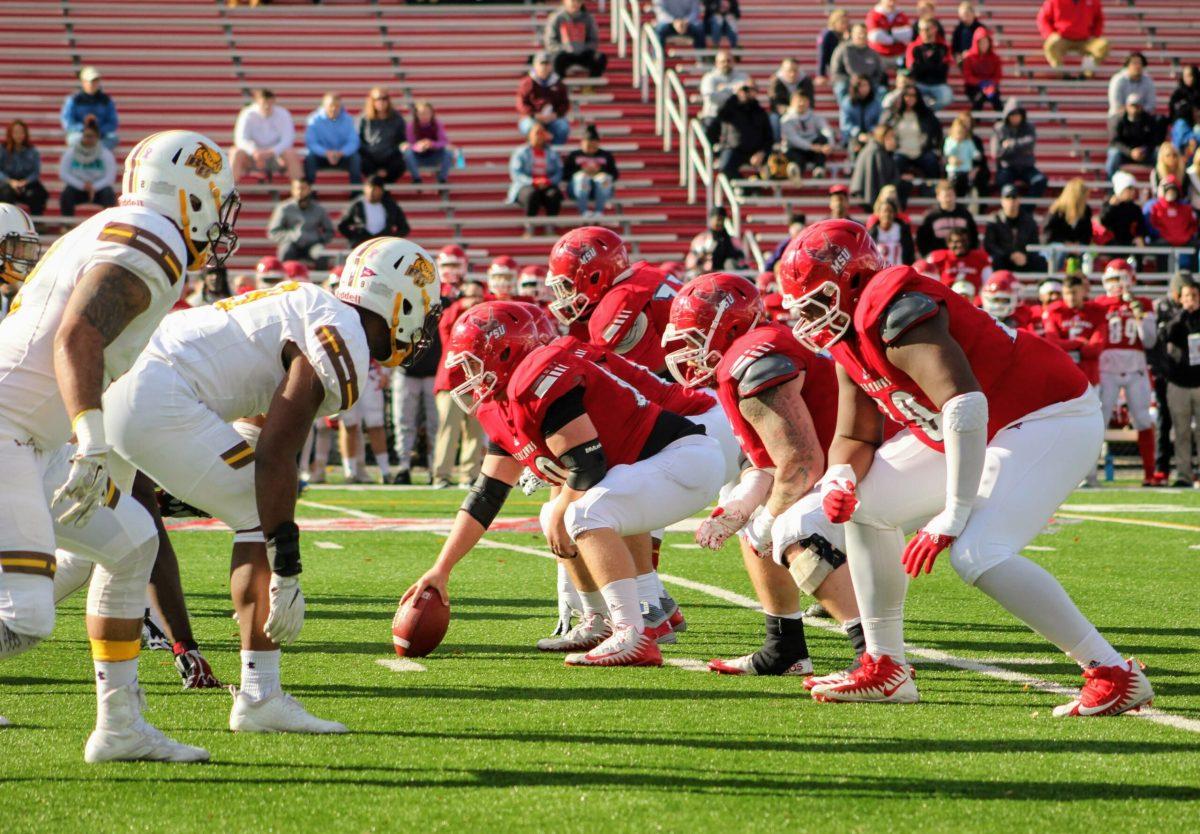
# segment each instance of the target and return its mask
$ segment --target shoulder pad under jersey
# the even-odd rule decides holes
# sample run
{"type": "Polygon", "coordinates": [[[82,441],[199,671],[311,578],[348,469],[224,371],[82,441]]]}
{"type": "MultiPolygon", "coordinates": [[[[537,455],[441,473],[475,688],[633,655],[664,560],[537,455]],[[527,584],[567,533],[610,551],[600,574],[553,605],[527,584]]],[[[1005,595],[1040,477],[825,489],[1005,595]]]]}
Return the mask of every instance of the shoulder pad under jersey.
{"type": "Polygon", "coordinates": [[[914,326],[936,315],[939,308],[938,301],[924,294],[917,292],[905,292],[896,297],[884,311],[881,322],[880,333],[883,343],[889,345],[914,326]]]}
{"type": "Polygon", "coordinates": [[[738,383],[738,396],[744,399],[758,396],[762,392],[796,378],[801,370],[793,359],[781,353],[771,353],[747,363],[737,363],[731,370],[731,375],[738,383]]]}

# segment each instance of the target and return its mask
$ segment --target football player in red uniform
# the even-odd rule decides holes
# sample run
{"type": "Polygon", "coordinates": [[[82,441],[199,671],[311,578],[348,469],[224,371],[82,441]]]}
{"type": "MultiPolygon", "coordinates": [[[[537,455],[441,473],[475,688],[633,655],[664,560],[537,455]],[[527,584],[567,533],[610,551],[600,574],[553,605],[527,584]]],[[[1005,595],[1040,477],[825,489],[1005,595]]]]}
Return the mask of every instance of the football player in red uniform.
{"type": "Polygon", "coordinates": [[[1020,283],[1014,274],[1007,270],[997,270],[984,284],[980,295],[982,309],[1001,322],[1015,329],[1027,330],[1035,333],[1041,331],[1040,318],[1033,317],[1032,306],[1020,304],[1020,283]]]}
{"type": "Polygon", "coordinates": [[[828,519],[845,523],[847,552],[868,645],[859,668],[846,679],[813,687],[814,698],[824,701],[916,702],[919,696],[904,659],[903,606],[909,578],[931,570],[937,555],[948,548],[951,565],[960,575],[1079,663],[1086,679],[1080,696],[1055,710],[1055,715],[1112,715],[1142,706],[1154,695],[1137,662],[1123,659],[1078,609],[1054,577],[1021,554],[1097,459],[1104,429],[1096,394],[1064,353],[1035,335],[1009,328],[908,267],[886,267],[863,227],[847,221],[826,221],[807,228],[785,251],[780,274],[785,296],[798,317],[795,337],[813,351],[828,350],[837,362],[841,395],[837,429],[820,489],[828,519]],[[907,427],[889,441],[882,441],[883,413],[907,427]],[[918,534],[905,546],[904,533],[915,530],[918,534]]]}
{"type": "Polygon", "coordinates": [[[276,256],[264,256],[257,264],[255,269],[256,275],[256,284],[259,289],[272,286],[286,279],[282,261],[276,256]]]}
{"type": "Polygon", "coordinates": [[[465,250],[458,245],[450,244],[439,250],[437,257],[438,270],[443,284],[441,293],[442,297],[454,295],[468,274],[469,264],[465,250]]]}
{"type": "Polygon", "coordinates": [[[517,289],[519,298],[535,303],[544,308],[555,298],[546,283],[548,272],[547,267],[537,264],[524,266],[518,274],[517,289]]]}
{"type": "Polygon", "coordinates": [[[495,258],[489,266],[486,275],[488,300],[511,300],[516,296],[518,268],[516,262],[511,256],[503,255],[495,258]]]}
{"type": "Polygon", "coordinates": [[[462,379],[452,392],[462,408],[477,415],[491,441],[480,478],[474,483],[434,566],[404,594],[406,599],[430,586],[446,598],[451,568],[476,545],[499,510],[526,465],[540,478],[561,488],[549,525],[552,551],[570,560],[572,578],[584,601],[584,621],[598,625],[606,609],[612,622],[611,633],[589,651],[566,655],[568,666],[661,665],[661,652],[643,622],[634,557],[623,537],[645,533],[687,517],[704,507],[718,492],[726,469],[719,445],[700,426],[651,402],[643,393],[602,366],[581,357],[564,345],[547,343],[553,334],[539,322],[540,312],[529,304],[493,302],[473,307],[453,328],[446,362],[462,379]]]}
{"type": "Polygon", "coordinates": [[[947,248],[935,251],[929,254],[927,261],[939,273],[941,282],[947,286],[951,286],[959,281],[969,281],[973,286],[977,294],[992,274],[992,267],[990,258],[982,248],[970,249],[968,232],[964,229],[954,229],[947,234],[947,248]]]}
{"type": "Polygon", "coordinates": [[[1157,339],[1156,318],[1150,300],[1133,294],[1136,277],[1133,269],[1127,260],[1117,259],[1106,265],[1102,278],[1105,295],[1095,302],[1104,317],[1103,344],[1099,359],[1100,395],[1104,419],[1113,420],[1123,390],[1132,426],[1137,432],[1138,447],[1143,466],[1143,486],[1158,486],[1166,480],[1155,476],[1155,437],[1154,420],[1150,413],[1151,387],[1145,350],[1153,348],[1157,339]]]}
{"type": "Polygon", "coordinates": [[[748,460],[748,467],[722,489],[721,502],[697,532],[697,543],[718,551],[733,534],[739,534],[743,561],[764,611],[767,635],[763,646],[752,654],[730,660],[714,659],[708,667],[718,673],[762,675],[810,675],[812,666],[804,635],[799,590],[813,595],[847,629],[859,657],[865,646],[845,559],[842,529],[824,519],[818,494],[810,492],[824,468],[824,457],[836,420],[836,381],[832,362],[802,349],[785,326],[768,322],[761,295],[750,281],[729,273],[709,273],[689,282],[675,299],[663,345],[682,344],[667,355],[667,364],[676,380],[690,388],[715,384],[724,415],[748,460]]]}

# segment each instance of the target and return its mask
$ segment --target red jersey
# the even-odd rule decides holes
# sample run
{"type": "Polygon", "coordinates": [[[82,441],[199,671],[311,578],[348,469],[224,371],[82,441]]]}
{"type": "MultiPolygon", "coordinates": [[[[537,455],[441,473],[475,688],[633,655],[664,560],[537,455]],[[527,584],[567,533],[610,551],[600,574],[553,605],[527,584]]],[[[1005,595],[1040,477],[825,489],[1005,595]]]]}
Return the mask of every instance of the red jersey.
{"type": "Polygon", "coordinates": [[[1042,317],[1045,329],[1045,338],[1068,353],[1069,357],[1075,362],[1091,384],[1098,384],[1099,376],[1098,358],[1102,348],[1106,323],[1102,310],[1094,303],[1089,301],[1079,308],[1071,308],[1059,300],[1045,307],[1042,317]]]}
{"type": "Polygon", "coordinates": [[[907,46],[911,39],[912,23],[903,11],[894,11],[889,15],[873,7],[867,14],[865,19],[868,32],[869,46],[880,55],[891,58],[897,57],[905,54],[907,46]],[[876,31],[890,36],[890,43],[884,43],[877,39],[876,31]]]}
{"type": "Polygon", "coordinates": [[[620,379],[634,386],[645,396],[664,410],[688,417],[705,413],[718,405],[713,396],[702,390],[690,389],[676,383],[670,382],[608,349],[580,341],[572,336],[563,336],[552,344],[564,346],[580,358],[606,367],[620,379]]]}
{"type": "Polygon", "coordinates": [[[1004,324],[1016,330],[1023,330],[1040,335],[1042,334],[1043,328],[1039,312],[1040,306],[1024,304],[1017,307],[1012,315],[1002,320],[1004,324]]]}
{"type": "Polygon", "coordinates": [[[662,345],[662,336],[669,321],[671,303],[682,285],[676,278],[644,262],[640,262],[631,266],[631,274],[608,290],[595,307],[588,320],[589,342],[613,350],[628,359],[657,372],[664,370],[666,352],[662,345]]]}
{"type": "Polygon", "coordinates": [[[834,363],[804,348],[795,340],[790,329],[779,324],[767,324],[758,327],[738,338],[725,352],[716,372],[718,397],[742,450],[755,467],[766,468],[775,466],[758,433],[741,412],[739,405],[744,396],[756,396],[758,392],[754,390],[743,395],[740,389],[740,378],[752,362],[776,353],[790,359],[797,369],[795,376],[804,373],[805,377],[801,392],[812,419],[822,452],[826,453],[835,433],[838,391],[834,363]]]}
{"type": "Polygon", "coordinates": [[[1062,351],[1029,332],[1013,330],[934,280],[925,278],[909,267],[901,266],[882,270],[866,285],[854,314],[853,337],[843,338],[829,349],[836,361],[876,403],[884,414],[905,425],[921,440],[936,451],[944,451],[939,409],[909,376],[892,364],[887,358],[883,332],[884,318],[894,302],[908,294],[923,295],[937,303],[931,311],[912,323],[931,318],[941,306],[948,311],[950,334],[962,349],[989,404],[988,441],[1001,429],[1042,408],[1079,397],[1087,390],[1087,380],[1062,351]]]}
{"type": "Polygon", "coordinates": [[[567,469],[546,444],[542,426],[550,405],[575,388],[582,387],[584,408],[595,427],[610,467],[637,461],[662,411],[660,407],[603,366],[582,359],[567,347],[556,342],[538,348],[522,361],[508,383],[506,397],[488,400],[475,412],[489,439],[544,480],[557,485],[565,481],[567,469]]]}
{"type": "Polygon", "coordinates": [[[936,250],[925,259],[937,269],[942,283],[946,286],[950,286],[959,281],[969,281],[974,287],[977,295],[992,272],[991,259],[982,248],[969,251],[962,256],[958,256],[948,249],[936,250]]]}
{"type": "MultiPolygon", "coordinates": [[[[1097,307],[1105,321],[1103,336],[1103,350],[1143,350],[1143,346],[1139,323],[1134,317],[1131,304],[1121,297],[1103,296],[1090,303],[1097,307]]],[[[1138,297],[1132,301],[1141,305],[1141,309],[1148,312],[1153,309],[1150,299],[1138,297]]]]}

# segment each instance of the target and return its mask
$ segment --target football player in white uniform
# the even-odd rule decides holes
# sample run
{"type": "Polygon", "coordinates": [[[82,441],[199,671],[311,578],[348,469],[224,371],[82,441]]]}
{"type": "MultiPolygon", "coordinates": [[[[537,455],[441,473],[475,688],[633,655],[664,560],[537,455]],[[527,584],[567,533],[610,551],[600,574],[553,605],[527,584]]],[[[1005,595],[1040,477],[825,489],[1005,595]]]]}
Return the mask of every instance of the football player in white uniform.
{"type": "Polygon", "coordinates": [[[304,619],[299,532],[294,520],[298,477],[297,458],[315,418],[341,413],[354,405],[367,381],[370,358],[392,367],[411,360],[436,325],[439,300],[435,261],[420,247],[404,239],[384,237],[365,242],[350,253],[335,295],[313,284],[292,281],[171,316],[164,322],[133,369],[111,387],[105,398],[112,444],[120,455],[178,499],[226,523],[234,532],[230,588],[241,631],[241,690],[234,688],[230,727],[233,731],[346,733],[346,726],[314,717],[280,687],[280,647],[297,639],[304,619]],[[255,441],[253,427],[230,424],[242,416],[266,415],[255,441]]]}
{"type": "Polygon", "coordinates": [[[40,239],[32,220],[26,212],[18,206],[0,202],[0,321],[6,316],[12,300],[26,276],[33,268],[41,254],[40,239]]]}
{"type": "Polygon", "coordinates": [[[226,159],[216,143],[192,131],[164,131],[142,140],[126,158],[120,205],[98,213],[58,240],[33,269],[0,327],[0,503],[0,659],[26,651],[52,634],[54,622],[55,546],[84,554],[97,563],[87,602],[87,627],[95,665],[99,704],[96,729],[89,738],[84,753],[87,762],[132,759],[191,761],[208,759],[207,751],[172,741],[144,721],[137,669],[145,591],[157,548],[153,522],[144,508],[117,487],[124,467],[110,452],[101,398],[106,388],[133,365],[161,320],[180,296],[186,270],[223,262],[237,245],[233,224],[240,204],[226,159]]]}

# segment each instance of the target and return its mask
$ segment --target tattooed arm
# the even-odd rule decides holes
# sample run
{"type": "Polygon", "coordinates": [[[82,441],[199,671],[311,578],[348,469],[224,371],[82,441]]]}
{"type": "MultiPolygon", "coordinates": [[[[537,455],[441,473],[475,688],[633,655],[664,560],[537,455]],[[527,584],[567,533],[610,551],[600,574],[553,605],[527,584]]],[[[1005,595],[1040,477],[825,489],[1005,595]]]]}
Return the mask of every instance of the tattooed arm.
{"type": "Polygon", "coordinates": [[[104,385],[104,348],[115,340],[132,320],[149,307],[152,293],[144,280],[128,270],[106,262],[88,270],[71,293],[54,339],[54,366],[59,388],[69,417],[88,410],[100,408],[104,385]]]}
{"type": "Polygon", "coordinates": [[[824,470],[824,454],[820,446],[810,414],[801,394],[805,377],[801,375],[782,384],[763,391],[754,397],[742,399],[738,405],[742,413],[758,433],[776,466],[774,483],[765,508],[771,515],[777,516],[798,500],[810,490],[824,470]]]}

